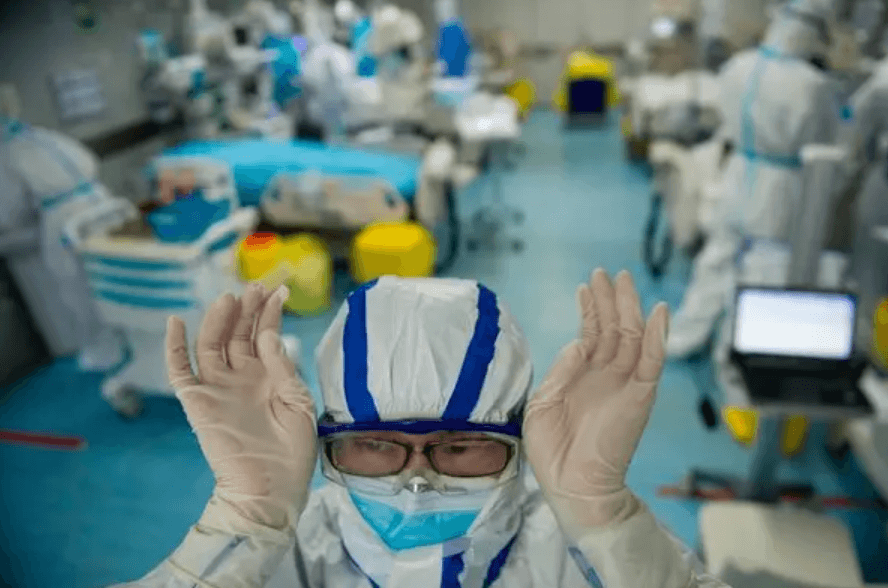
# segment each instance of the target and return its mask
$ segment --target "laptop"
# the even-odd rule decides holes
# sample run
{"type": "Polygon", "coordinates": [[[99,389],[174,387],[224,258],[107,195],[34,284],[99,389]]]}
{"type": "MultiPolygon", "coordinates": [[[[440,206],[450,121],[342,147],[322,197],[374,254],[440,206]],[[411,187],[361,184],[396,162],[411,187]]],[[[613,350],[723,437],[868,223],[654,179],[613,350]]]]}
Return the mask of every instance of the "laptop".
{"type": "Polygon", "coordinates": [[[750,287],[742,287],[737,291],[731,357],[739,367],[753,405],[779,405],[803,409],[833,409],[843,412],[867,414],[872,412],[872,407],[856,385],[868,362],[855,352],[854,343],[857,308],[856,296],[846,292],[750,287]]]}

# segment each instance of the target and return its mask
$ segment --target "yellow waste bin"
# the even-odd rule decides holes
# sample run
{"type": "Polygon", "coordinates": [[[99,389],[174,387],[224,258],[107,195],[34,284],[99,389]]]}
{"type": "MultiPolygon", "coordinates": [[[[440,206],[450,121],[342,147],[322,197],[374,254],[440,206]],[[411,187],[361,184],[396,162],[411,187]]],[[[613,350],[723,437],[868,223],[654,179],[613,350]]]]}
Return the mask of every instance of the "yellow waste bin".
{"type": "Polygon", "coordinates": [[[604,82],[607,88],[606,103],[610,108],[620,104],[621,98],[616,78],[615,70],[612,60],[584,51],[575,51],[569,57],[562,73],[561,80],[553,100],[555,105],[559,110],[564,111],[568,110],[568,87],[572,82],[580,80],[595,79],[604,82]]]}
{"type": "Polygon", "coordinates": [[[395,275],[403,277],[427,277],[433,274],[436,255],[436,248],[434,239],[427,229],[421,225],[413,222],[382,222],[366,226],[355,238],[352,245],[350,264],[352,276],[359,283],[370,281],[384,275],[395,275]]]}
{"type": "MultiPolygon", "coordinates": [[[[723,410],[724,422],[733,437],[739,442],[745,445],[750,445],[755,439],[757,428],[757,414],[755,410],[733,407],[728,407],[723,410]]],[[[804,448],[808,430],[808,420],[803,416],[796,415],[786,419],[781,438],[781,447],[783,454],[789,457],[795,456],[804,448]]]]}
{"type": "Polygon", "coordinates": [[[322,312],[330,307],[332,296],[332,259],[322,241],[312,235],[302,234],[284,239],[273,233],[259,233],[248,236],[239,246],[238,257],[241,277],[246,281],[261,283],[270,291],[287,284],[291,295],[283,305],[286,310],[302,315],[308,315],[322,312]]]}
{"type": "Polygon", "coordinates": [[[876,365],[884,370],[888,370],[888,297],[880,302],[874,315],[873,328],[872,358],[876,365]]]}
{"type": "Polygon", "coordinates": [[[238,262],[241,278],[246,281],[251,282],[261,280],[268,274],[276,269],[280,259],[282,242],[278,235],[273,233],[255,233],[245,238],[238,247],[238,262]]]}
{"type": "Polygon", "coordinates": [[[281,250],[281,262],[282,270],[286,275],[285,282],[290,290],[290,297],[284,305],[287,310],[303,316],[321,313],[330,308],[332,296],[332,258],[323,242],[315,236],[308,234],[301,234],[284,240],[281,250]]]}
{"type": "Polygon", "coordinates": [[[506,88],[506,94],[517,104],[519,117],[524,118],[528,115],[536,100],[536,93],[534,84],[526,78],[520,78],[506,88]]]}

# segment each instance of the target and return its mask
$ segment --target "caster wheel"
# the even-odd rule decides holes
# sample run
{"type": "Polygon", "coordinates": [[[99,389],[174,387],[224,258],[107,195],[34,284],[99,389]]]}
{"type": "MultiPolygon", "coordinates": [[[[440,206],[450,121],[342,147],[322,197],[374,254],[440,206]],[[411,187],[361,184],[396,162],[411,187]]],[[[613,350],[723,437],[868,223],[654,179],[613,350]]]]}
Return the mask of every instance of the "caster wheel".
{"type": "Polygon", "coordinates": [[[710,399],[706,398],[700,401],[700,403],[698,408],[702,419],[703,419],[704,423],[709,430],[715,429],[718,425],[718,416],[715,408],[710,399]]]}
{"type": "Polygon", "coordinates": [[[520,241],[514,241],[512,244],[512,248],[514,252],[519,253],[523,251],[524,249],[524,243],[520,241]]]}
{"type": "Polygon", "coordinates": [[[474,240],[470,240],[466,242],[466,247],[468,251],[472,251],[473,252],[478,250],[478,242],[474,240]]]}
{"type": "Polygon", "coordinates": [[[115,388],[107,391],[103,390],[103,396],[115,412],[124,419],[131,420],[140,416],[144,410],[144,404],[140,396],[135,392],[126,388],[115,388]]]}

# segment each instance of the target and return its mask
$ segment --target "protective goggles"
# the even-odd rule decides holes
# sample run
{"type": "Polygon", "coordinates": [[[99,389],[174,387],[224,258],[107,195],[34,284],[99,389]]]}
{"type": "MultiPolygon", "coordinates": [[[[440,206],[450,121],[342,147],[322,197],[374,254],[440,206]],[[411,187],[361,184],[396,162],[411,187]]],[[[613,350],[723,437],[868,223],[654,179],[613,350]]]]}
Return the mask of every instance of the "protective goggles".
{"type": "Polygon", "coordinates": [[[429,442],[420,446],[384,438],[373,431],[335,433],[321,438],[319,447],[324,475],[333,482],[363,493],[381,495],[395,495],[407,487],[414,491],[435,490],[443,494],[459,494],[493,488],[516,478],[519,472],[520,456],[520,438],[492,433],[474,433],[464,438],[429,442]],[[406,467],[416,452],[424,454],[427,467],[420,469],[406,467]]]}

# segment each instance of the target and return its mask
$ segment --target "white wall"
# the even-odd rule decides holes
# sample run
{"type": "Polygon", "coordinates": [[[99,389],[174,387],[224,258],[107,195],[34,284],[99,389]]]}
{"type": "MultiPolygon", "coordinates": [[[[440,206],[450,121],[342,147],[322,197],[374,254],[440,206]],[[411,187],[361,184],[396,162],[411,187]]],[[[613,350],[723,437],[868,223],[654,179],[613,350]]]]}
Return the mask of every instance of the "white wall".
{"type": "Polygon", "coordinates": [[[75,24],[72,0],[3,0],[0,27],[0,83],[13,83],[18,88],[22,103],[22,118],[34,124],[58,129],[79,138],[86,138],[142,120],[146,115],[138,89],[139,69],[135,42],[138,29],[153,27],[171,35],[176,23],[168,1],[148,0],[125,2],[110,0],[95,0],[100,24],[92,31],[82,31],[75,24]],[[97,71],[109,107],[101,117],[66,124],[59,119],[50,79],[55,75],[76,68],[88,68],[97,71]]]}
{"type": "MultiPolygon", "coordinates": [[[[597,45],[621,44],[642,35],[649,23],[651,0],[461,0],[461,13],[471,29],[487,29],[504,28],[513,31],[522,42],[550,47],[556,50],[552,55],[526,63],[523,70],[535,83],[539,102],[549,102],[557,87],[563,66],[564,50],[582,43],[597,45]]],[[[412,0],[418,4],[424,0],[412,0]]]]}
{"type": "Polygon", "coordinates": [[[522,40],[536,43],[555,44],[560,46],[574,44],[585,38],[596,44],[607,44],[624,41],[640,33],[644,28],[649,18],[650,0],[462,0],[462,11],[470,26],[481,28],[505,27],[515,31],[522,40]]]}
{"type": "MultiPolygon", "coordinates": [[[[0,0],[0,83],[12,83],[17,88],[22,104],[21,118],[33,125],[56,129],[79,139],[88,139],[146,120],[147,113],[138,87],[141,71],[136,45],[137,33],[144,28],[158,29],[173,41],[184,24],[183,15],[189,0],[93,0],[99,19],[99,25],[92,31],[81,31],[76,24],[72,0],[0,0]],[[75,122],[60,121],[50,79],[55,75],[77,68],[88,68],[97,71],[107,105],[106,111],[98,117],[75,122]]],[[[125,152],[115,154],[101,162],[101,180],[113,191],[122,196],[139,198],[138,190],[143,187],[141,172],[146,162],[164,147],[162,137],[125,152]]],[[[244,4],[244,0],[209,0],[212,9],[226,9],[244,4]]]]}

